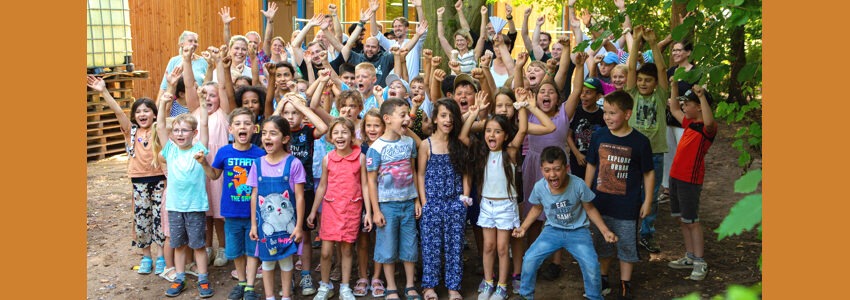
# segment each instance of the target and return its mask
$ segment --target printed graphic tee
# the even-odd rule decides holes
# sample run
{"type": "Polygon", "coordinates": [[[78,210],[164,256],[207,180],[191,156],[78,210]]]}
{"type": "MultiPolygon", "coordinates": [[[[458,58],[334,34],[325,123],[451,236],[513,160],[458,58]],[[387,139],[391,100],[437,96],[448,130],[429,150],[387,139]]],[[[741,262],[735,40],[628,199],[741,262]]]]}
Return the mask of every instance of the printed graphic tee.
{"type": "Polygon", "coordinates": [[[403,201],[413,199],[418,197],[417,191],[414,182],[414,171],[411,163],[411,159],[416,157],[417,151],[414,140],[407,136],[402,136],[399,140],[391,141],[380,138],[372,144],[367,153],[366,161],[367,172],[378,171],[377,184],[379,202],[403,201]]]}
{"type": "Polygon", "coordinates": [[[641,191],[643,183],[643,174],[653,170],[652,151],[649,140],[641,133],[635,130],[622,137],[614,136],[608,128],[602,127],[592,135],[590,146],[586,158],[588,163],[596,166],[596,171],[592,188],[597,195],[593,202],[601,214],[624,220],[638,220],[640,207],[644,200],[641,196],[641,191]]]}
{"type": "Polygon", "coordinates": [[[223,146],[217,153],[211,166],[222,171],[222,182],[221,215],[226,218],[250,218],[250,201],[253,188],[247,184],[248,178],[248,174],[251,169],[254,159],[265,155],[265,151],[252,144],[250,148],[244,151],[235,149],[232,145],[223,146]]]}
{"type": "Polygon", "coordinates": [[[542,205],[547,218],[545,225],[563,229],[572,230],[589,226],[589,221],[582,205],[582,202],[590,202],[594,199],[595,195],[586,185],[584,181],[580,178],[571,174],[566,174],[569,181],[564,192],[557,194],[552,194],[547,181],[544,177],[536,182],[528,200],[530,204],[542,205]]]}

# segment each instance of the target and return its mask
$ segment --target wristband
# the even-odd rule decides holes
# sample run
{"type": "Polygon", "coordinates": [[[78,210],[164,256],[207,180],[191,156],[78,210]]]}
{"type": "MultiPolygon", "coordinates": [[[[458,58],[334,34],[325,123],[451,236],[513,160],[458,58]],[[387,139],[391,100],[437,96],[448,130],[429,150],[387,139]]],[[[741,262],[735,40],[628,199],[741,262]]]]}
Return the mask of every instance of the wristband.
{"type": "Polygon", "coordinates": [[[509,15],[505,18],[508,20],[512,20],[513,19],[512,15],[509,15]]]}
{"type": "Polygon", "coordinates": [[[459,195],[459,200],[464,203],[467,205],[465,206],[470,206],[474,203],[472,203],[473,199],[470,197],[463,195],[459,195]]]}

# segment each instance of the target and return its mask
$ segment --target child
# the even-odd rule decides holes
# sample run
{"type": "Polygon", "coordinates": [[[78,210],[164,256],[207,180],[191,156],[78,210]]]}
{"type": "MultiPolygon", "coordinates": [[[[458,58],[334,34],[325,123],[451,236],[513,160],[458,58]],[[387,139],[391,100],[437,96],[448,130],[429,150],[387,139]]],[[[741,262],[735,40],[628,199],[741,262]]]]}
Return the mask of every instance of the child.
{"type": "MultiPolygon", "coordinates": [[[[169,200],[166,207],[168,213],[171,238],[171,245],[175,250],[175,263],[177,274],[173,283],[165,292],[166,296],[173,297],[180,295],[185,288],[185,267],[187,246],[193,250],[194,258],[198,265],[198,287],[200,297],[205,298],[213,296],[214,292],[208,279],[207,265],[208,261],[207,253],[204,249],[205,241],[206,213],[209,209],[209,201],[203,184],[206,180],[201,162],[206,160],[205,155],[209,152],[206,147],[208,138],[206,98],[202,98],[199,108],[200,122],[188,113],[175,117],[172,128],[173,140],[168,138],[165,122],[157,123],[157,133],[160,143],[165,145],[160,153],[161,160],[166,161],[169,175],[167,182],[169,187],[167,191],[169,200]],[[198,143],[192,141],[200,130],[198,143]]],[[[172,93],[166,92],[161,96],[158,118],[164,120],[166,116],[164,108],[171,104],[173,97],[172,93]]]]}
{"type": "MultiPolygon", "coordinates": [[[[364,209],[361,230],[356,243],[357,249],[359,278],[354,290],[354,296],[365,296],[369,289],[373,297],[385,297],[385,292],[384,283],[380,278],[383,268],[381,263],[374,261],[373,272],[371,283],[368,279],[367,269],[369,258],[369,254],[374,254],[374,249],[375,239],[374,230],[366,230],[365,226],[366,222],[364,209]]],[[[378,109],[374,108],[365,113],[363,119],[360,123],[361,139],[361,151],[364,155],[368,153],[368,148],[384,134],[385,126],[382,118],[378,109]]]]}
{"type": "Polygon", "coordinates": [[[602,295],[611,291],[608,285],[608,271],[614,255],[619,259],[621,285],[620,298],[631,299],[632,293],[630,281],[634,263],[639,261],[637,249],[637,227],[639,218],[644,218],[650,213],[653,197],[648,193],[642,196],[642,189],[647,189],[653,186],[655,177],[653,167],[650,143],[647,137],[630,127],[629,120],[632,114],[633,100],[627,92],[616,91],[605,97],[603,109],[607,128],[601,128],[593,133],[587,155],[587,167],[585,181],[596,195],[593,204],[599,211],[605,224],[618,238],[616,245],[608,244],[598,239],[603,228],[594,228],[594,244],[600,260],[602,279],[602,295]]]}
{"type": "Polygon", "coordinates": [[[364,101],[363,109],[359,116],[362,120],[364,112],[372,108],[376,108],[382,105],[373,92],[374,87],[377,82],[376,71],[375,66],[368,62],[363,62],[355,66],[355,84],[354,89],[361,93],[361,97],[364,101]]]}
{"type": "MultiPolygon", "coordinates": [[[[321,277],[320,287],[315,299],[325,300],[330,298],[333,294],[330,278],[331,261],[334,245],[338,243],[341,249],[342,279],[340,286],[340,299],[354,299],[355,296],[349,286],[352,263],[352,245],[357,238],[360,227],[361,215],[361,210],[366,209],[366,228],[371,230],[371,210],[369,205],[364,205],[363,191],[367,189],[367,184],[365,164],[365,155],[361,153],[359,146],[353,144],[354,125],[350,120],[343,118],[338,118],[331,122],[331,130],[328,137],[336,148],[323,159],[322,168],[323,170],[321,180],[316,192],[317,199],[322,199],[323,209],[321,223],[320,237],[322,241],[321,270],[321,277]]],[[[313,227],[315,218],[319,207],[319,201],[315,201],[311,208],[311,212],[307,219],[308,226],[313,227]]]]}
{"type": "Polygon", "coordinates": [[[579,177],[568,173],[567,158],[565,152],[558,147],[549,146],[541,153],[541,168],[545,176],[537,182],[528,201],[534,205],[524,223],[513,231],[513,236],[522,237],[535,218],[542,212],[548,215],[546,223],[539,237],[527,250],[523,259],[522,280],[520,294],[525,299],[533,299],[537,272],[544,259],[554,252],[564,248],[578,261],[583,277],[586,299],[602,299],[600,284],[599,266],[590,231],[588,219],[599,228],[606,242],[612,243],[617,241],[617,236],[607,228],[598,211],[591,202],[595,195],[579,177]]]}
{"type": "Polygon", "coordinates": [[[680,223],[686,250],[686,255],[668,264],[671,268],[682,269],[693,268],[689,280],[703,280],[708,272],[708,266],[703,258],[704,252],[704,241],[702,229],[698,217],[700,193],[705,172],[705,156],[717,133],[717,126],[703,88],[699,84],[692,87],[693,92],[685,97],[676,97],[678,93],[677,84],[671,84],[670,112],[685,128],[670,171],[670,182],[671,212],[672,216],[680,218],[680,223]],[[684,100],[684,106],[680,108],[679,99],[684,100]]]}
{"type": "MultiPolygon", "coordinates": [[[[125,140],[126,148],[129,157],[128,162],[128,173],[133,187],[134,223],[135,234],[131,245],[142,249],[143,255],[139,265],[138,274],[150,274],[153,264],[151,246],[155,243],[162,248],[165,237],[162,232],[160,216],[161,200],[166,179],[161,169],[153,165],[155,154],[152,150],[153,143],[151,139],[152,127],[157,117],[157,107],[150,98],[140,98],[131,105],[131,116],[128,118],[124,111],[109,92],[103,79],[88,75],[87,80],[87,86],[100,93],[107,104],[115,113],[125,140]]],[[[166,261],[161,252],[157,258],[154,273],[159,274],[163,272],[166,267],[166,261]]]]}
{"type": "MultiPolygon", "coordinates": [[[[312,207],[315,195],[313,170],[314,140],[322,136],[327,130],[327,126],[310,108],[306,107],[306,100],[296,93],[289,93],[284,95],[274,115],[282,115],[288,122],[291,129],[290,153],[300,161],[305,171],[304,198],[306,207],[312,207]],[[309,120],[309,124],[305,123],[305,117],[309,120]]],[[[311,295],[315,293],[309,271],[311,266],[312,252],[308,247],[307,251],[300,251],[302,264],[301,277],[299,284],[302,290],[302,295],[311,295]]],[[[305,241],[312,242],[311,228],[305,225],[302,229],[305,236],[305,241]]]]}
{"type": "Polygon", "coordinates": [[[297,250],[297,243],[301,242],[304,210],[304,194],[305,172],[301,162],[288,153],[290,138],[289,124],[282,118],[274,116],[265,120],[262,128],[263,144],[267,154],[255,160],[248,175],[247,185],[253,187],[251,199],[251,215],[252,215],[250,236],[257,244],[254,254],[262,261],[263,275],[263,288],[267,299],[274,299],[274,273],[275,265],[280,265],[283,299],[287,299],[291,296],[293,263],[292,256],[297,250]]]}
{"type": "MultiPolygon", "coordinates": [[[[643,30],[642,26],[635,26],[635,42],[639,43],[643,40],[651,46],[656,63],[643,63],[640,68],[636,70],[637,61],[640,56],[638,52],[639,46],[630,48],[630,53],[628,61],[628,73],[625,90],[634,100],[634,118],[629,118],[629,126],[636,129],[651,141],[653,168],[659,171],[655,173],[655,186],[646,188],[647,192],[652,191],[651,195],[656,200],[662,180],[663,160],[664,154],[668,149],[666,135],[666,102],[669,97],[669,87],[664,60],[656,42],[656,34],[650,29],[643,30]]],[[[655,230],[653,224],[656,217],[657,203],[653,203],[651,212],[642,222],[640,228],[640,246],[652,253],[659,253],[660,249],[652,238],[655,230]]]]}
{"type": "Polygon", "coordinates": [[[422,286],[426,300],[438,299],[434,289],[439,283],[442,262],[445,258],[445,284],[449,291],[451,299],[462,299],[460,292],[463,269],[462,254],[465,237],[466,206],[472,203],[462,201],[469,198],[468,151],[459,139],[461,119],[460,110],[456,102],[447,97],[436,102],[436,116],[432,122],[435,129],[434,134],[419,145],[419,163],[417,178],[420,187],[419,196],[422,200],[421,239],[423,262],[422,286]]]}
{"type": "Polygon", "coordinates": [[[268,80],[266,95],[264,102],[264,117],[270,117],[276,108],[278,103],[277,99],[290,92],[294,92],[296,88],[295,79],[295,69],[292,64],[285,62],[280,62],[276,64],[268,63],[264,65],[269,75],[270,74],[274,74],[274,80],[268,80]]]}
{"type": "Polygon", "coordinates": [[[399,260],[403,261],[407,283],[403,293],[410,296],[418,296],[414,284],[414,265],[418,256],[416,221],[421,215],[421,207],[418,197],[413,167],[416,154],[416,144],[413,139],[404,135],[410,120],[408,103],[394,97],[382,103],[380,112],[386,127],[384,134],[372,144],[367,155],[367,166],[370,198],[372,203],[374,224],[377,225],[374,261],[383,264],[384,273],[387,274],[387,286],[386,295],[395,295],[395,299],[399,299],[395,278],[395,263],[399,260]]]}
{"type": "Polygon", "coordinates": [[[222,180],[221,214],[225,219],[224,229],[226,242],[225,255],[227,259],[234,260],[238,282],[229,295],[227,299],[257,298],[253,288],[258,263],[256,257],[252,256],[256,247],[256,243],[252,241],[249,236],[251,225],[250,204],[252,188],[246,185],[252,162],[257,158],[262,156],[266,153],[251,142],[256,128],[254,122],[256,118],[253,112],[247,108],[243,107],[234,110],[229,116],[229,132],[234,138],[234,143],[222,147],[216,155],[212,165],[202,162],[208,178],[212,180],[219,179],[224,173],[224,180],[222,180]]]}
{"type": "Polygon", "coordinates": [[[569,167],[571,174],[581,177],[585,176],[586,155],[591,135],[595,130],[604,125],[603,116],[603,112],[597,104],[597,101],[602,99],[603,91],[602,82],[596,78],[586,78],[580,91],[581,107],[576,110],[576,114],[570,123],[570,128],[567,141],[569,148],[572,154],[569,160],[569,167]]]}

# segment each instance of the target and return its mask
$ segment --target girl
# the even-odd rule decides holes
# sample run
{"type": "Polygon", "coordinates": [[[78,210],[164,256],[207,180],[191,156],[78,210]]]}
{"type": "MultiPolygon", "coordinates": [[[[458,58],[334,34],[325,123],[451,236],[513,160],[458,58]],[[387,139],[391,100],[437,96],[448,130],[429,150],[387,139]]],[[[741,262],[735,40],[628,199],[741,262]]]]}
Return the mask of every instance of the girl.
{"type": "MultiPolygon", "coordinates": [[[[141,249],[143,254],[138,269],[138,274],[148,274],[152,272],[153,264],[151,246],[155,243],[162,248],[165,239],[162,232],[160,216],[162,194],[165,186],[165,177],[161,168],[157,168],[152,165],[155,156],[152,150],[153,143],[151,139],[152,131],[152,125],[156,119],[158,111],[156,106],[150,98],[140,98],[131,105],[131,117],[127,116],[108,90],[103,79],[88,75],[87,80],[87,86],[100,93],[108,105],[115,113],[125,140],[126,148],[129,157],[128,162],[128,173],[133,187],[134,227],[134,237],[131,245],[141,249]]],[[[156,261],[154,273],[159,274],[163,272],[166,267],[165,259],[161,252],[156,261]]]]}
{"type": "MultiPolygon", "coordinates": [[[[519,152],[528,130],[538,134],[555,131],[555,125],[544,112],[537,108],[531,99],[531,92],[519,88],[516,93],[521,101],[518,106],[511,105],[511,109],[518,107],[515,118],[519,119],[517,125],[505,116],[497,113],[485,121],[484,128],[483,144],[475,147],[487,149],[483,151],[488,154],[487,160],[482,160],[486,165],[476,169],[484,169],[483,178],[479,176],[477,186],[481,186],[480,214],[477,224],[483,228],[484,253],[483,258],[485,276],[479,288],[479,299],[497,299],[502,300],[507,298],[507,283],[510,265],[508,254],[508,248],[511,241],[510,234],[512,229],[519,226],[519,217],[517,213],[517,197],[516,166],[520,157],[519,152]],[[497,253],[499,259],[498,286],[493,286],[493,273],[494,259],[497,253]],[[528,111],[541,120],[542,125],[528,123],[528,111]],[[528,127],[534,125],[533,130],[528,127]]],[[[468,136],[475,118],[469,118],[466,122],[461,136],[465,143],[470,143],[468,136]]],[[[496,101],[504,103],[511,100],[514,93],[501,89],[496,101]]],[[[513,110],[501,108],[509,113],[513,114],[513,110]]],[[[487,107],[476,107],[474,112],[487,107]]]]}
{"type": "MultiPolygon", "coordinates": [[[[361,230],[356,243],[357,247],[358,271],[360,277],[355,285],[354,292],[354,296],[365,296],[367,291],[371,289],[371,293],[373,297],[385,297],[385,292],[384,283],[380,278],[382,271],[382,264],[374,262],[372,281],[368,281],[368,276],[367,271],[369,259],[372,256],[374,249],[370,249],[370,245],[374,246],[374,236],[365,226],[367,218],[364,210],[361,230]]],[[[376,141],[384,133],[385,127],[378,109],[374,108],[366,112],[361,122],[361,153],[365,155],[370,145],[376,141]]]]}
{"type": "MultiPolygon", "coordinates": [[[[422,201],[421,235],[423,270],[422,284],[425,298],[429,300],[438,299],[434,289],[439,283],[442,260],[445,259],[445,282],[450,294],[450,299],[463,299],[459,292],[463,271],[462,253],[465,236],[466,206],[472,203],[458,200],[469,199],[469,178],[467,170],[467,149],[459,140],[461,117],[460,108],[453,99],[443,98],[436,102],[435,116],[432,120],[434,131],[431,137],[419,145],[419,149],[417,179],[420,187],[419,196],[422,201]]],[[[478,103],[485,100],[476,99],[478,103]]]]}
{"type": "Polygon", "coordinates": [[[246,86],[235,90],[235,101],[237,107],[245,107],[252,111],[257,117],[255,121],[256,129],[252,137],[252,144],[259,146],[262,146],[262,138],[260,134],[260,125],[264,119],[264,111],[265,107],[262,101],[266,100],[266,91],[260,87],[254,86],[246,86]]]}
{"type": "MultiPolygon", "coordinates": [[[[371,207],[363,202],[363,193],[367,188],[365,155],[360,151],[360,147],[353,144],[354,138],[354,124],[346,118],[336,118],[330,124],[331,129],[328,138],[336,148],[323,158],[321,180],[316,192],[317,199],[322,199],[323,209],[319,234],[322,241],[321,268],[321,280],[316,299],[328,299],[332,293],[332,286],[330,280],[331,258],[335,244],[339,244],[341,252],[342,278],[340,285],[340,299],[353,299],[355,295],[349,286],[352,263],[352,245],[358,237],[362,210],[366,210],[365,229],[371,230],[371,207]],[[328,190],[329,185],[334,188],[328,190]]],[[[315,200],[307,220],[308,226],[313,227],[320,202],[315,200]]]]}
{"type": "Polygon", "coordinates": [[[279,264],[282,271],[281,280],[283,299],[291,297],[293,261],[291,256],[297,252],[297,243],[301,242],[304,209],[304,194],[305,172],[300,161],[288,153],[290,137],[289,123],[276,115],[264,121],[261,133],[267,155],[256,159],[248,175],[247,185],[254,187],[251,200],[252,214],[251,239],[257,242],[255,254],[262,261],[264,293],[266,298],[274,298],[274,265],[279,264]]]}
{"type": "MultiPolygon", "coordinates": [[[[572,92],[564,103],[559,106],[557,104],[559,97],[556,85],[553,81],[543,81],[536,96],[536,104],[551,120],[556,126],[556,130],[550,134],[538,135],[530,132],[528,139],[528,151],[523,162],[522,171],[524,175],[523,182],[523,199],[527,200],[535,184],[542,176],[540,169],[540,154],[545,147],[552,146],[560,147],[564,152],[569,153],[566,145],[570,121],[576,111],[580,94],[583,84],[583,68],[576,68],[573,84],[572,92]]],[[[554,279],[560,275],[560,256],[557,251],[552,262],[543,273],[544,277],[554,279]]],[[[535,223],[529,228],[529,245],[539,234],[546,216],[541,215],[535,223]]],[[[576,65],[583,65],[587,57],[587,53],[577,53],[576,58],[576,65]]],[[[527,215],[532,205],[525,201],[521,207],[521,217],[527,215]]],[[[541,121],[535,116],[529,117],[529,123],[537,123],[541,121]]]]}

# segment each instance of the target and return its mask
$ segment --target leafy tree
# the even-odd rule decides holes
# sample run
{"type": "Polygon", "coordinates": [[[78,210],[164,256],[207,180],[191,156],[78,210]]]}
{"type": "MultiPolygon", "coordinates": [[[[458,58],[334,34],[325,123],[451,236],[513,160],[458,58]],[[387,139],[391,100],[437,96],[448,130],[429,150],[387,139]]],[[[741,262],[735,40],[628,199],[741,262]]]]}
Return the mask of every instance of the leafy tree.
{"type": "MultiPolygon", "coordinates": [[[[429,33],[427,37],[423,48],[433,50],[434,56],[448,57],[450,55],[445,53],[440,46],[437,34],[437,17],[436,12],[439,7],[445,7],[445,12],[443,15],[443,26],[446,34],[453,34],[456,30],[461,28],[459,21],[457,12],[454,6],[458,0],[424,0],[422,2],[425,18],[428,22],[429,28],[429,33]]],[[[463,13],[472,31],[478,32],[481,20],[480,7],[486,4],[484,0],[463,0],[463,13]]],[[[442,70],[448,71],[448,59],[443,59],[441,65],[442,70]]],[[[446,36],[451,43],[455,38],[446,36]]]]}

